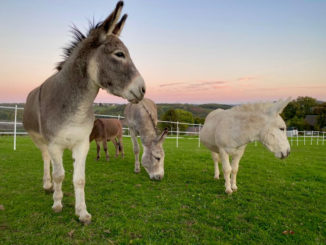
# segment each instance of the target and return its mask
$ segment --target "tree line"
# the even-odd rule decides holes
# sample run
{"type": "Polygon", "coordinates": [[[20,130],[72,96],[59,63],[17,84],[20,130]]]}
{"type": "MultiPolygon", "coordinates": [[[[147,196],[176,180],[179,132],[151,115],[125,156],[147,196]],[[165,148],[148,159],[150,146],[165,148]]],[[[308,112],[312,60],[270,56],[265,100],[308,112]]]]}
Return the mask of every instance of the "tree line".
{"type": "MultiPolygon", "coordinates": [[[[284,118],[289,128],[294,128],[300,130],[326,130],[326,102],[321,102],[311,97],[306,96],[304,97],[299,97],[296,99],[291,101],[284,110],[281,116],[284,118]]],[[[206,116],[209,112],[218,108],[227,109],[233,107],[229,105],[217,104],[204,104],[200,105],[186,104],[157,104],[159,119],[164,121],[185,122],[192,124],[203,124],[206,116]]],[[[94,103],[94,114],[117,115],[122,115],[126,104],[112,104],[94,103]]],[[[0,121],[14,121],[14,110],[0,109],[0,121]]],[[[167,127],[170,130],[176,130],[176,124],[161,123],[158,127],[163,128],[167,127]]],[[[17,121],[22,122],[22,110],[18,110],[17,121]]],[[[181,131],[185,131],[189,126],[180,124],[178,129],[181,131]]],[[[16,104],[1,104],[8,106],[13,106],[16,104]]],[[[23,107],[25,104],[19,104],[18,107],[23,107]]]]}

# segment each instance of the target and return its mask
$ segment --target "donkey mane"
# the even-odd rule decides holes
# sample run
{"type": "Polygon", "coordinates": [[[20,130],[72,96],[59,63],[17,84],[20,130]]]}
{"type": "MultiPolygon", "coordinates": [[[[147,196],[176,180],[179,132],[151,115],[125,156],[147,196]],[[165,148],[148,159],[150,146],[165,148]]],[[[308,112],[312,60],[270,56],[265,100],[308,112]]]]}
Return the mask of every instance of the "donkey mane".
{"type": "Polygon", "coordinates": [[[150,113],[150,112],[144,104],[143,102],[142,105],[145,110],[149,116],[151,120],[153,127],[156,133],[157,133],[157,130],[156,121],[153,117],[152,113],[150,113]]]}
{"type": "Polygon", "coordinates": [[[261,103],[257,102],[259,103],[252,103],[240,105],[236,106],[232,108],[231,109],[231,110],[245,112],[255,112],[259,111],[262,112],[268,110],[274,103],[269,102],[265,102],[261,103]]]}
{"type": "Polygon", "coordinates": [[[62,69],[65,63],[70,56],[73,52],[76,47],[92,33],[92,31],[99,28],[103,22],[104,21],[101,21],[96,24],[95,23],[93,19],[93,21],[89,21],[89,25],[88,30],[85,35],[84,33],[83,33],[73,24],[70,31],[72,34],[73,39],[70,44],[66,47],[63,48],[63,55],[62,55],[64,59],[63,61],[57,63],[56,67],[57,71],[63,70],[62,69]]]}

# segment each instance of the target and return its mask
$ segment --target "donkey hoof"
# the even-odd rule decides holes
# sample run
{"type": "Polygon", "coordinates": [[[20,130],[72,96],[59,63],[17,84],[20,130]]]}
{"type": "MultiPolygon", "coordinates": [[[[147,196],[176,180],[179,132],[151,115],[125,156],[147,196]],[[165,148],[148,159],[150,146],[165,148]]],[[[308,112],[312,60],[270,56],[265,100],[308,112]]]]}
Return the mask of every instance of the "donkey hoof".
{"type": "Polygon", "coordinates": [[[53,205],[52,208],[55,213],[57,213],[61,212],[63,207],[62,206],[61,204],[56,204],[58,205],[53,205]]]}
{"type": "Polygon", "coordinates": [[[214,179],[219,180],[219,175],[215,175],[214,178],[214,179]]]}
{"type": "Polygon", "coordinates": [[[233,189],[229,188],[224,191],[228,194],[232,194],[232,190],[233,189]]]}
{"type": "Polygon", "coordinates": [[[43,188],[46,193],[50,193],[53,192],[53,187],[52,183],[47,183],[43,185],[43,188]]]}
{"type": "Polygon", "coordinates": [[[140,168],[135,168],[134,172],[136,173],[140,173],[140,168]]]}
{"type": "Polygon", "coordinates": [[[99,161],[100,158],[98,157],[97,156],[96,161],[99,161]]]}
{"type": "Polygon", "coordinates": [[[45,187],[44,190],[47,195],[48,194],[55,192],[53,191],[55,190],[51,187],[47,189],[45,187]]]}
{"type": "Polygon", "coordinates": [[[232,189],[234,192],[238,190],[238,188],[235,184],[234,186],[233,184],[232,189]]]}
{"type": "Polygon", "coordinates": [[[87,212],[81,215],[80,216],[79,218],[80,222],[81,222],[86,225],[90,224],[91,222],[91,218],[92,218],[91,214],[90,214],[87,212]]]}

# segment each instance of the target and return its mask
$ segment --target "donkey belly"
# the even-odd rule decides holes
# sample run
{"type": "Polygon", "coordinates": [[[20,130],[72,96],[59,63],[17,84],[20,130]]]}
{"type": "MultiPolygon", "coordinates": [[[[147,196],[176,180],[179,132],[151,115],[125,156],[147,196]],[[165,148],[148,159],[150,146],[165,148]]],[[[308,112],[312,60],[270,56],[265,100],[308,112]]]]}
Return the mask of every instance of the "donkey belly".
{"type": "Polygon", "coordinates": [[[218,148],[215,142],[215,125],[209,124],[206,121],[203,127],[200,132],[200,140],[203,144],[205,146],[210,150],[217,153],[219,152],[218,148]]]}
{"type": "Polygon", "coordinates": [[[53,139],[51,143],[53,142],[54,143],[60,145],[64,148],[69,149],[71,150],[74,146],[81,142],[89,139],[89,136],[92,130],[92,123],[86,123],[84,124],[68,124],[63,127],[53,139]]]}

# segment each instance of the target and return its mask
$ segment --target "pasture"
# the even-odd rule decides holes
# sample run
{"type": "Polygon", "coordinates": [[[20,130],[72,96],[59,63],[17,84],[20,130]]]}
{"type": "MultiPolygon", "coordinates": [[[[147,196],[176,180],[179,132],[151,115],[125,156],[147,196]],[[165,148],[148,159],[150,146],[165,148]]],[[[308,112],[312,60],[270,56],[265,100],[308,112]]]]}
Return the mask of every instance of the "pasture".
{"type": "Polygon", "coordinates": [[[100,161],[96,162],[96,146],[93,141],[87,158],[85,191],[87,207],[93,217],[91,225],[85,226],[78,221],[78,217],[74,215],[74,195],[72,180],[72,159],[69,150],[64,155],[65,179],[63,183],[63,210],[60,214],[52,212],[52,194],[46,194],[42,188],[43,165],[40,152],[34,145],[29,137],[17,137],[17,151],[12,150],[13,137],[0,137],[0,206],[0,244],[170,244],[326,244],[326,146],[319,145],[293,146],[291,154],[286,160],[278,160],[259,143],[256,148],[253,143],[249,145],[241,161],[238,176],[238,192],[228,195],[224,193],[224,179],[214,180],[214,166],[209,152],[204,147],[198,148],[196,140],[179,139],[179,149],[175,148],[175,139],[167,139],[164,144],[165,154],[165,176],[161,182],[151,181],[142,167],[140,175],[133,173],[134,160],[130,138],[124,138],[125,159],[114,158],[114,146],[109,142],[110,162],[106,162],[102,151],[100,161]]]}

